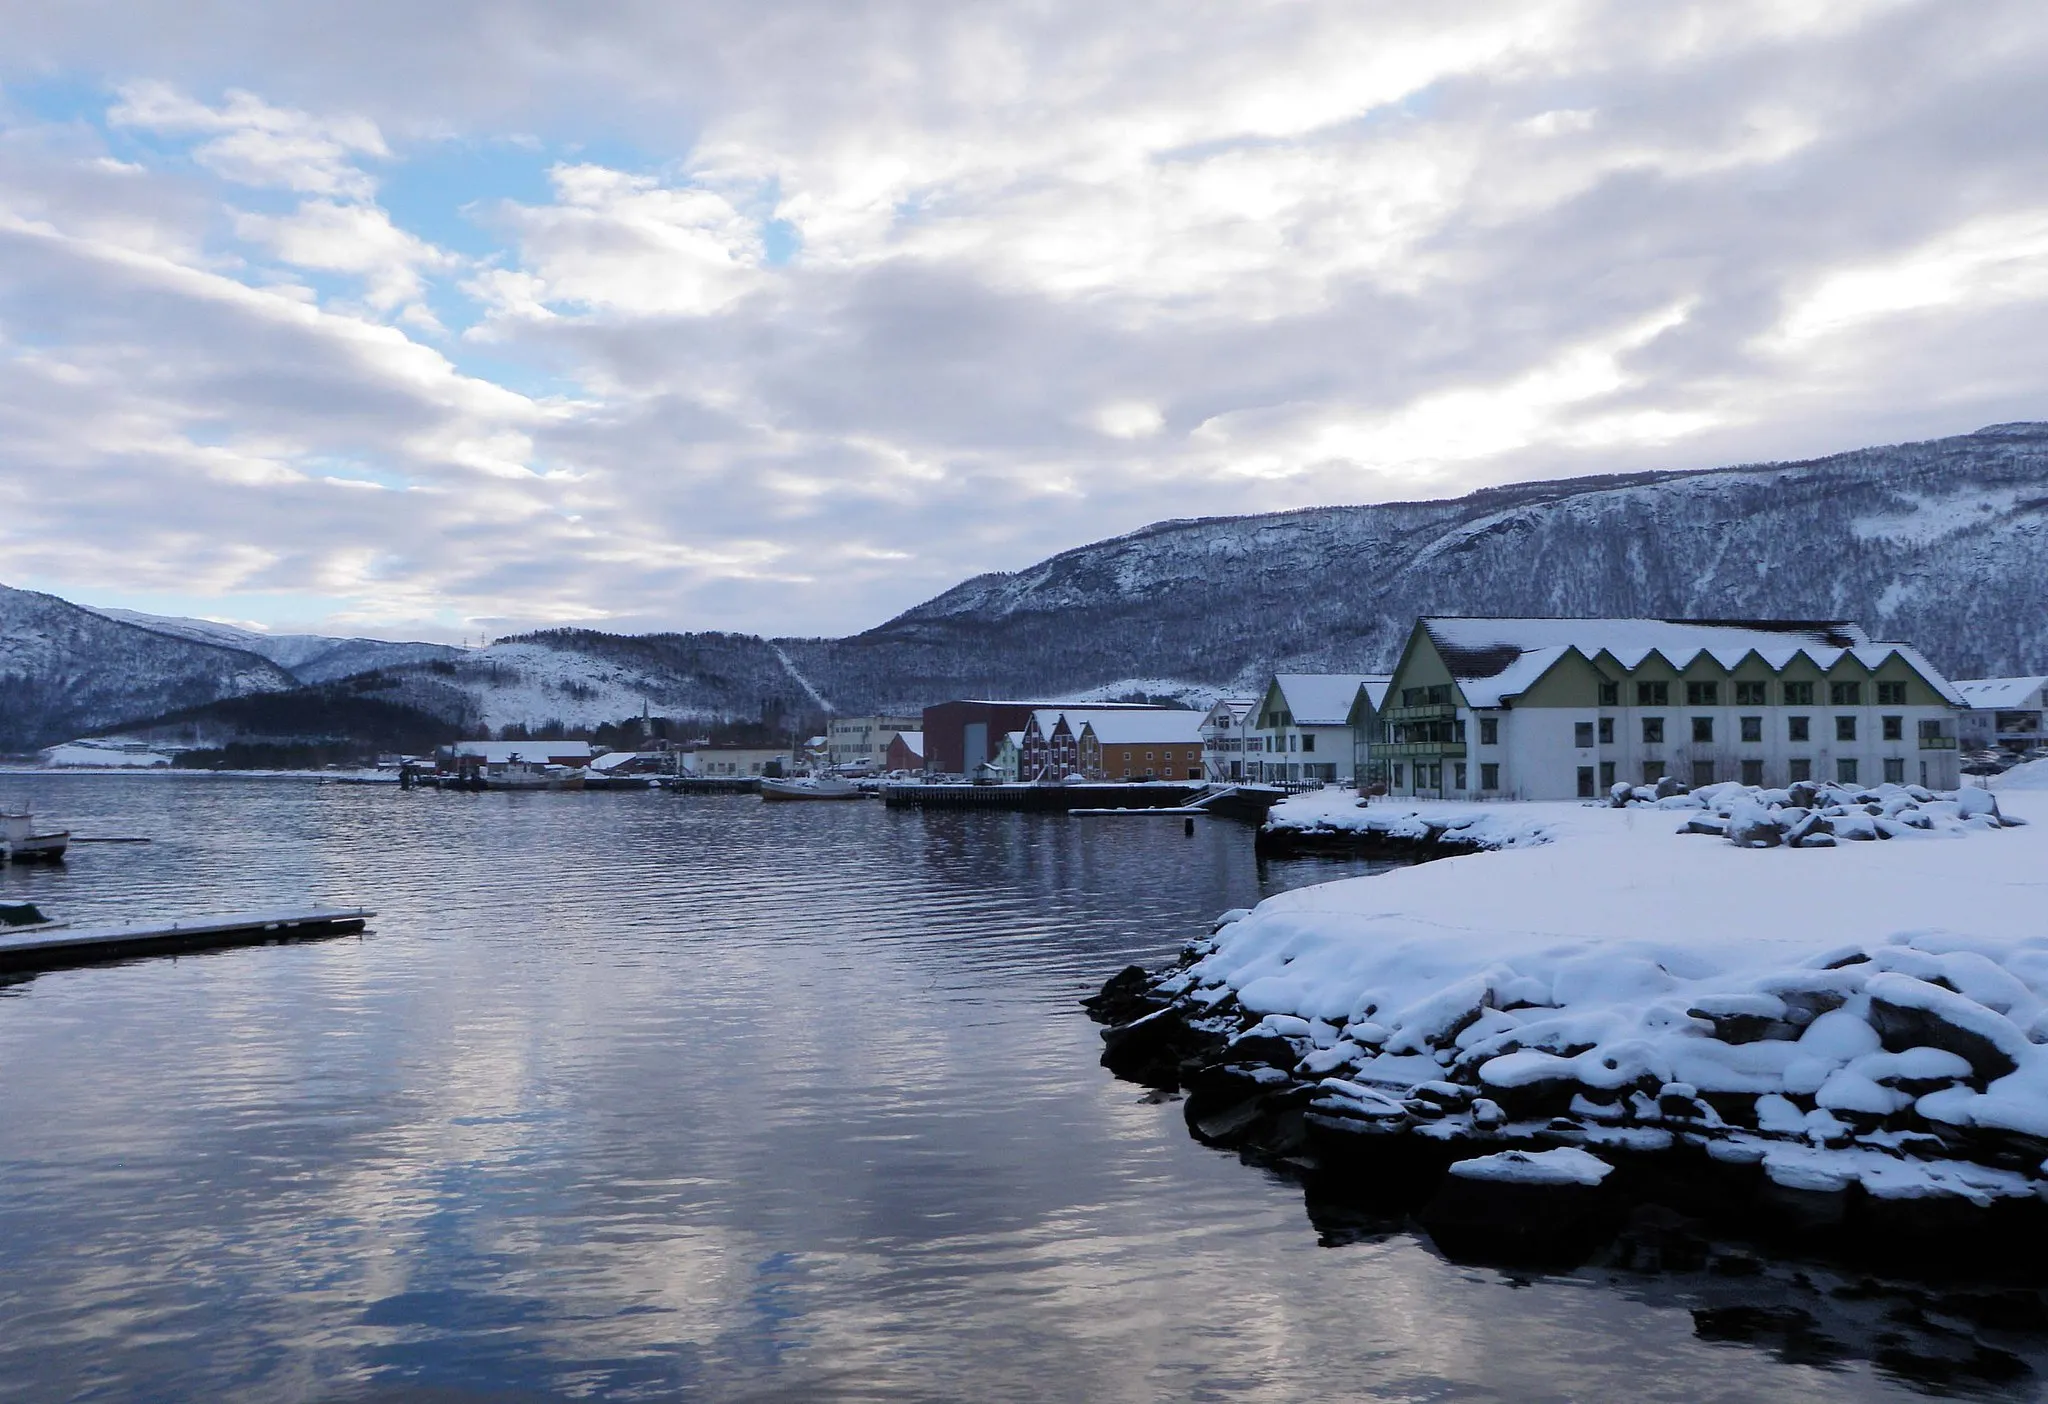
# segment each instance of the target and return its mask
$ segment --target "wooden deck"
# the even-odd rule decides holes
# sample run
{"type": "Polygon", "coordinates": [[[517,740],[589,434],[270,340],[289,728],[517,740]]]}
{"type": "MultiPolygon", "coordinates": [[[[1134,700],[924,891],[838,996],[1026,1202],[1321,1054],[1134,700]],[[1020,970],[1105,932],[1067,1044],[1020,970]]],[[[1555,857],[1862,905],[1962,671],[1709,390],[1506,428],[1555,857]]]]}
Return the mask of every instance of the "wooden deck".
{"type": "Polygon", "coordinates": [[[0,974],[25,974],[157,955],[330,937],[361,932],[375,912],[361,908],[318,908],[187,919],[181,921],[86,928],[48,927],[12,935],[0,934],[0,974]]]}

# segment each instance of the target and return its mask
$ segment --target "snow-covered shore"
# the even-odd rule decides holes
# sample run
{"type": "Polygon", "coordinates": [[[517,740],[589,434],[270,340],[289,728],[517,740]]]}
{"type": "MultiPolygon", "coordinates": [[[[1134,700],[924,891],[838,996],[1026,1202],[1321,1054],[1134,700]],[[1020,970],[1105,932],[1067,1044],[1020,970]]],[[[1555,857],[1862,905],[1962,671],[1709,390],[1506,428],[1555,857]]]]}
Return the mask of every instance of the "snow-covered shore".
{"type": "Polygon", "coordinates": [[[1314,1162],[1337,1146],[1427,1141],[1447,1164],[1511,1148],[1574,1147],[1608,1159],[1685,1151],[1780,1190],[1969,1206],[2048,1202],[2048,792],[2015,786],[1997,799],[2024,827],[1962,826],[1828,848],[1750,848],[1678,831],[1689,816],[1663,809],[1544,804],[1352,806],[1334,818],[1455,828],[1489,851],[1284,893],[1233,919],[1144,988],[1131,974],[1098,1011],[1125,1023],[1106,1032],[1106,1063],[1147,1080],[1189,1087],[1188,1117],[1199,1133],[1314,1162]]]}

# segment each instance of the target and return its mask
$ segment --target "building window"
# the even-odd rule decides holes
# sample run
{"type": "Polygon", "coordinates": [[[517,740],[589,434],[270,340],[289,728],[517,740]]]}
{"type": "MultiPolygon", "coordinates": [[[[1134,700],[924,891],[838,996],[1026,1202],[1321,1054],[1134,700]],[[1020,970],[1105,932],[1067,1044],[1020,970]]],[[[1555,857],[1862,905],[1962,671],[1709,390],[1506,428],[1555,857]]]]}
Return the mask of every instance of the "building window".
{"type": "Polygon", "coordinates": [[[1901,706],[1906,705],[1906,684],[1902,681],[1880,681],[1875,684],[1877,705],[1890,705],[1901,706]]]}
{"type": "Polygon", "coordinates": [[[1762,718],[1758,716],[1746,716],[1739,718],[1739,730],[1740,740],[1745,743],[1762,743],[1762,718]]]}
{"type": "Polygon", "coordinates": [[[1905,762],[1903,758],[1886,758],[1883,762],[1883,775],[1885,782],[1895,784],[1903,784],[1905,776],[1905,762]]]}
{"type": "Polygon", "coordinates": [[[1695,760],[1692,765],[1692,784],[1696,788],[1715,784],[1715,766],[1710,760],[1695,760]]]}
{"type": "Polygon", "coordinates": [[[1316,736],[1312,733],[1308,734],[1304,734],[1301,739],[1301,750],[1304,752],[1311,752],[1315,751],[1316,736]]]}
{"type": "Polygon", "coordinates": [[[1480,745],[1498,745],[1498,718],[1480,718],[1480,745]]]}
{"type": "Polygon", "coordinates": [[[1299,737],[1295,734],[1290,734],[1287,738],[1287,748],[1289,752],[1293,752],[1297,751],[1299,744],[1299,737]]]}
{"type": "Polygon", "coordinates": [[[1639,682],[1636,686],[1636,705],[1640,707],[1660,707],[1667,706],[1669,702],[1669,691],[1668,684],[1664,682],[1639,682]]]}
{"type": "Polygon", "coordinates": [[[1482,790],[1492,791],[1499,789],[1499,772],[1500,768],[1498,763],[1482,763],[1480,767],[1481,783],[1482,790]]]}
{"type": "Polygon", "coordinates": [[[1718,706],[1718,683],[1714,681],[1686,683],[1687,706],[1718,706]]]}
{"type": "Polygon", "coordinates": [[[1396,763],[1391,768],[1391,788],[1398,790],[1404,786],[1404,764],[1396,763]]]}
{"type": "Polygon", "coordinates": [[[1844,784],[1858,784],[1858,761],[1854,758],[1839,758],[1836,763],[1837,781],[1844,784]]]}
{"type": "Polygon", "coordinates": [[[1836,716],[1835,721],[1835,739],[1840,742],[1854,742],[1857,738],[1857,719],[1853,716],[1836,716]]]}
{"type": "Polygon", "coordinates": [[[1616,764],[1612,761],[1603,761],[1599,763],[1600,783],[1603,792],[1611,790],[1616,782],[1616,764]]]}
{"type": "Polygon", "coordinates": [[[1454,772],[1455,788],[1461,791],[1467,789],[1468,772],[1467,763],[1455,763],[1454,772]]]}
{"type": "Polygon", "coordinates": [[[1788,730],[1788,740],[1792,742],[1807,742],[1810,738],[1810,718],[1803,716],[1792,716],[1787,718],[1788,730]]]}
{"type": "Polygon", "coordinates": [[[1738,681],[1734,683],[1735,704],[1739,706],[1766,706],[1766,684],[1761,681],[1738,681]]]}
{"type": "Polygon", "coordinates": [[[1888,741],[1902,741],[1904,736],[1903,727],[1903,717],[1896,715],[1886,715],[1881,718],[1881,731],[1882,739],[1888,741]]]}
{"type": "Polygon", "coordinates": [[[1591,748],[1594,743],[1594,725],[1590,722],[1580,722],[1574,724],[1574,746],[1581,749],[1591,748]]]}
{"type": "Polygon", "coordinates": [[[1132,769],[1128,766],[1124,766],[1122,773],[1122,778],[1128,779],[1132,778],[1132,769]]]}
{"type": "Polygon", "coordinates": [[[1812,779],[1811,770],[1811,760],[1807,758],[1794,758],[1788,762],[1788,780],[1793,783],[1808,782],[1812,779]]]}
{"type": "Polygon", "coordinates": [[[1693,744],[1711,744],[1714,738],[1714,719],[1710,717],[1695,717],[1690,720],[1693,744]]]}
{"type": "Polygon", "coordinates": [[[1619,682],[1603,681],[1598,684],[1598,705],[1602,707],[1614,707],[1619,706],[1619,682]]]}
{"type": "Polygon", "coordinates": [[[1812,706],[1814,699],[1814,685],[1810,680],[1800,682],[1787,682],[1783,684],[1783,700],[1785,706],[1812,706]]]}
{"type": "Polygon", "coordinates": [[[1854,681],[1837,681],[1830,684],[1830,704],[1837,706],[1853,706],[1861,704],[1861,683],[1854,681]]]}
{"type": "Polygon", "coordinates": [[[1761,786],[1763,782],[1763,761],[1755,759],[1747,759],[1740,762],[1741,783],[1747,786],[1761,786]]]}
{"type": "Polygon", "coordinates": [[[1643,765],[1643,783],[1654,785],[1665,775],[1665,764],[1661,761],[1645,761],[1643,765]]]}
{"type": "Polygon", "coordinates": [[[1592,766],[1582,766],[1577,768],[1577,793],[1579,798],[1593,798],[1595,793],[1595,772],[1592,766]]]}
{"type": "Polygon", "coordinates": [[[1923,742],[1940,739],[1944,734],[1942,730],[1942,722],[1938,719],[1922,719],[1918,724],[1918,731],[1919,739],[1923,742]]]}
{"type": "Polygon", "coordinates": [[[1647,717],[1642,719],[1642,739],[1645,744],[1661,744],[1664,739],[1664,722],[1662,717],[1647,717]]]}
{"type": "Polygon", "coordinates": [[[1615,734],[1614,719],[1610,717],[1601,717],[1598,722],[1598,740],[1601,745],[1614,745],[1615,734]]]}

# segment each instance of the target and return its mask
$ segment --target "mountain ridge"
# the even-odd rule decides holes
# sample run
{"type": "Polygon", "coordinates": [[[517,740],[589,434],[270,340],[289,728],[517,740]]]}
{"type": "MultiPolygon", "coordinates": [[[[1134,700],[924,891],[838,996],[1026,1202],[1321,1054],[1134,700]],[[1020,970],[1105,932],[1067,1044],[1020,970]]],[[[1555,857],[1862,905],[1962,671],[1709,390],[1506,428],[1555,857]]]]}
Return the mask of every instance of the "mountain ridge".
{"type": "Polygon", "coordinates": [[[869,630],[842,638],[771,638],[719,632],[619,635],[586,629],[542,630],[434,657],[362,659],[361,686],[461,727],[599,724],[642,712],[724,718],[813,711],[826,698],[840,714],[904,710],[955,695],[1078,695],[1131,679],[1184,681],[1191,689],[1246,691],[1268,671],[1384,671],[1419,614],[1853,618],[1879,637],[1913,643],[1953,677],[2037,671],[2048,661],[2048,424],[2015,421],[1952,437],[1793,461],[1510,483],[1431,501],[1306,508],[1250,516],[1171,519],[1056,554],[1019,571],[979,574],[869,630]]]}

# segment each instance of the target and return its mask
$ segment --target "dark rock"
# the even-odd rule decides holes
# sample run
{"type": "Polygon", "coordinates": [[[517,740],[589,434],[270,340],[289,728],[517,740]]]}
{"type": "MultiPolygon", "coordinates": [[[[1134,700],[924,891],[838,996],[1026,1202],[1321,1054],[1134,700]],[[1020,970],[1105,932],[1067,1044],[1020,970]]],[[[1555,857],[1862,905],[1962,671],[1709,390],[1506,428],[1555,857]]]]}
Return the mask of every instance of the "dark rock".
{"type": "Polygon", "coordinates": [[[1229,1044],[1229,1054],[1233,1060],[1245,1063],[1259,1063],[1278,1068],[1292,1069],[1302,1056],[1305,1046],[1299,1047],[1292,1041],[1276,1034],[1262,1033],[1237,1038],[1229,1044]]]}
{"type": "Polygon", "coordinates": [[[1934,1011],[1894,1003],[1879,994],[1872,995],[1869,1020],[1887,1051],[1896,1052],[1923,1045],[1954,1053],[1969,1062],[1979,1086],[2015,1071],[2018,1063],[1987,1036],[1947,1021],[1934,1011]]]}
{"type": "Polygon", "coordinates": [[[1133,964],[1108,979],[1098,993],[1079,1002],[1100,1020],[1112,1023],[1127,1023],[1143,1015],[1164,1007],[1168,1000],[1153,993],[1152,978],[1143,967],[1133,964]]]}

